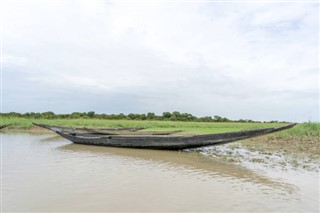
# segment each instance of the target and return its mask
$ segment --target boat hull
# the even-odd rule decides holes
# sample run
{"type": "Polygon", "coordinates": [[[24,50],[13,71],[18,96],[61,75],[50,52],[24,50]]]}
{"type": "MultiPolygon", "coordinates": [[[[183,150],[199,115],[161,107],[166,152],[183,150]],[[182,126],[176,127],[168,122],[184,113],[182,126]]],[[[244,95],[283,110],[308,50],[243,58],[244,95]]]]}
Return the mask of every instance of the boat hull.
{"type": "Polygon", "coordinates": [[[88,135],[84,134],[73,134],[56,131],[56,133],[69,140],[73,142],[73,143],[91,145],[117,147],[131,148],[150,149],[179,150],[189,148],[195,148],[207,146],[218,145],[224,144],[236,141],[259,136],[268,134],[280,131],[291,128],[296,124],[291,124],[286,126],[278,128],[270,128],[246,131],[235,132],[216,134],[210,134],[191,136],[122,136],[116,135],[108,136],[104,136],[92,134],[88,135]]]}

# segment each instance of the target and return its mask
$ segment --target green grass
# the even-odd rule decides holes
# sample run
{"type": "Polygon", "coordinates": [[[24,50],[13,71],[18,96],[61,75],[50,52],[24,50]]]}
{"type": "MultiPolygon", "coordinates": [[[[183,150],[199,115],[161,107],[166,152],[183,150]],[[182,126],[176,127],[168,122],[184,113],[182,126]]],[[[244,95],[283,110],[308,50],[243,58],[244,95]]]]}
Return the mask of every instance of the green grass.
{"type": "MultiPolygon", "coordinates": [[[[77,127],[144,127],[149,129],[147,130],[183,130],[189,133],[203,134],[210,133],[219,133],[255,129],[266,128],[282,126],[286,124],[270,123],[240,123],[222,122],[218,123],[198,122],[184,122],[162,121],[144,121],[122,120],[112,120],[90,119],[54,119],[50,120],[46,119],[37,119],[15,118],[1,118],[1,124],[13,124],[8,128],[11,129],[26,130],[32,127],[32,122],[51,125],[77,127]]],[[[304,124],[299,124],[292,129],[274,134],[276,136],[285,138],[294,137],[320,137],[320,123],[302,123],[304,124]]]]}
{"type": "Polygon", "coordinates": [[[275,134],[278,136],[283,138],[298,137],[318,137],[320,143],[320,123],[316,123],[308,122],[310,123],[305,123],[299,124],[293,128],[288,130],[277,133],[275,134]]]}

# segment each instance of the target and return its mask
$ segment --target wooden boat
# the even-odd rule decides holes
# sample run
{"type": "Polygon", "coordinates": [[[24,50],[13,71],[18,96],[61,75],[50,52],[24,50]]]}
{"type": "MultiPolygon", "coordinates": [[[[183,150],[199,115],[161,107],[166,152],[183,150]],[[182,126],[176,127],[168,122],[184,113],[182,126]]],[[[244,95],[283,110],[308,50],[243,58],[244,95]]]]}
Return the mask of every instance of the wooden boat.
{"type": "Polygon", "coordinates": [[[296,125],[296,123],[277,128],[267,128],[255,130],[244,131],[234,132],[215,134],[209,134],[190,136],[155,136],[151,135],[147,136],[135,136],[115,135],[109,136],[105,135],[89,134],[66,133],[61,131],[54,131],[58,134],[74,143],[80,144],[93,145],[103,146],[118,147],[135,148],[154,149],[175,150],[179,150],[189,148],[195,148],[199,147],[224,144],[240,140],[254,137],[268,134],[280,131],[291,128],[296,125]]]}
{"type": "Polygon", "coordinates": [[[2,129],[11,125],[12,124],[9,124],[5,125],[0,125],[0,129],[2,129]]]}
{"type": "Polygon", "coordinates": [[[122,134],[130,132],[133,132],[144,129],[145,128],[96,128],[98,129],[90,128],[75,128],[71,127],[55,126],[48,125],[42,124],[38,124],[33,122],[34,125],[50,130],[55,132],[58,131],[68,133],[72,133],[72,134],[76,133],[81,134],[91,134],[89,133],[96,134],[102,134],[109,135],[118,134],[122,134]]]}
{"type": "Polygon", "coordinates": [[[55,132],[58,131],[66,133],[70,133],[75,134],[73,133],[82,134],[89,134],[110,135],[167,135],[179,132],[181,132],[181,130],[175,131],[139,131],[145,129],[146,128],[75,128],[69,127],[55,126],[33,123],[35,125],[55,132]]]}

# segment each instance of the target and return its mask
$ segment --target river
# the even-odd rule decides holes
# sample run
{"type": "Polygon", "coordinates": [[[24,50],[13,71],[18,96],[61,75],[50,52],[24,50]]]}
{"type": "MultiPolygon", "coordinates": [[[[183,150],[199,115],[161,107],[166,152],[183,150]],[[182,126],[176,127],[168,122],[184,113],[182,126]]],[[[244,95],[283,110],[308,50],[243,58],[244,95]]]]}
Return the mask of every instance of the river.
{"type": "Polygon", "coordinates": [[[74,144],[52,133],[2,132],[1,137],[1,196],[1,212],[96,212],[100,211],[143,212],[250,212],[319,212],[319,171],[312,171],[272,168],[263,168],[227,162],[198,151],[162,151],[103,147],[80,145],[74,144]]]}

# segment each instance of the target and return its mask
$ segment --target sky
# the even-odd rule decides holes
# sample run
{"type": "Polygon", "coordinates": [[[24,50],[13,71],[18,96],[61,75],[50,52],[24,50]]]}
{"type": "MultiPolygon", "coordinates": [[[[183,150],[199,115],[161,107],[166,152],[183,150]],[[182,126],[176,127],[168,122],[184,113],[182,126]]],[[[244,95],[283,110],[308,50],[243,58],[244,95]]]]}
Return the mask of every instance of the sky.
{"type": "Polygon", "coordinates": [[[52,111],[56,113],[86,112],[91,111],[98,113],[144,113],[153,112],[157,114],[176,111],[190,113],[196,116],[212,116],[217,115],[233,119],[249,119],[263,121],[275,120],[296,122],[319,121],[319,3],[311,2],[247,2],[173,1],[134,1],[130,2],[110,1],[25,1],[5,0],[0,3],[1,37],[1,112],[41,112],[52,111]]]}

